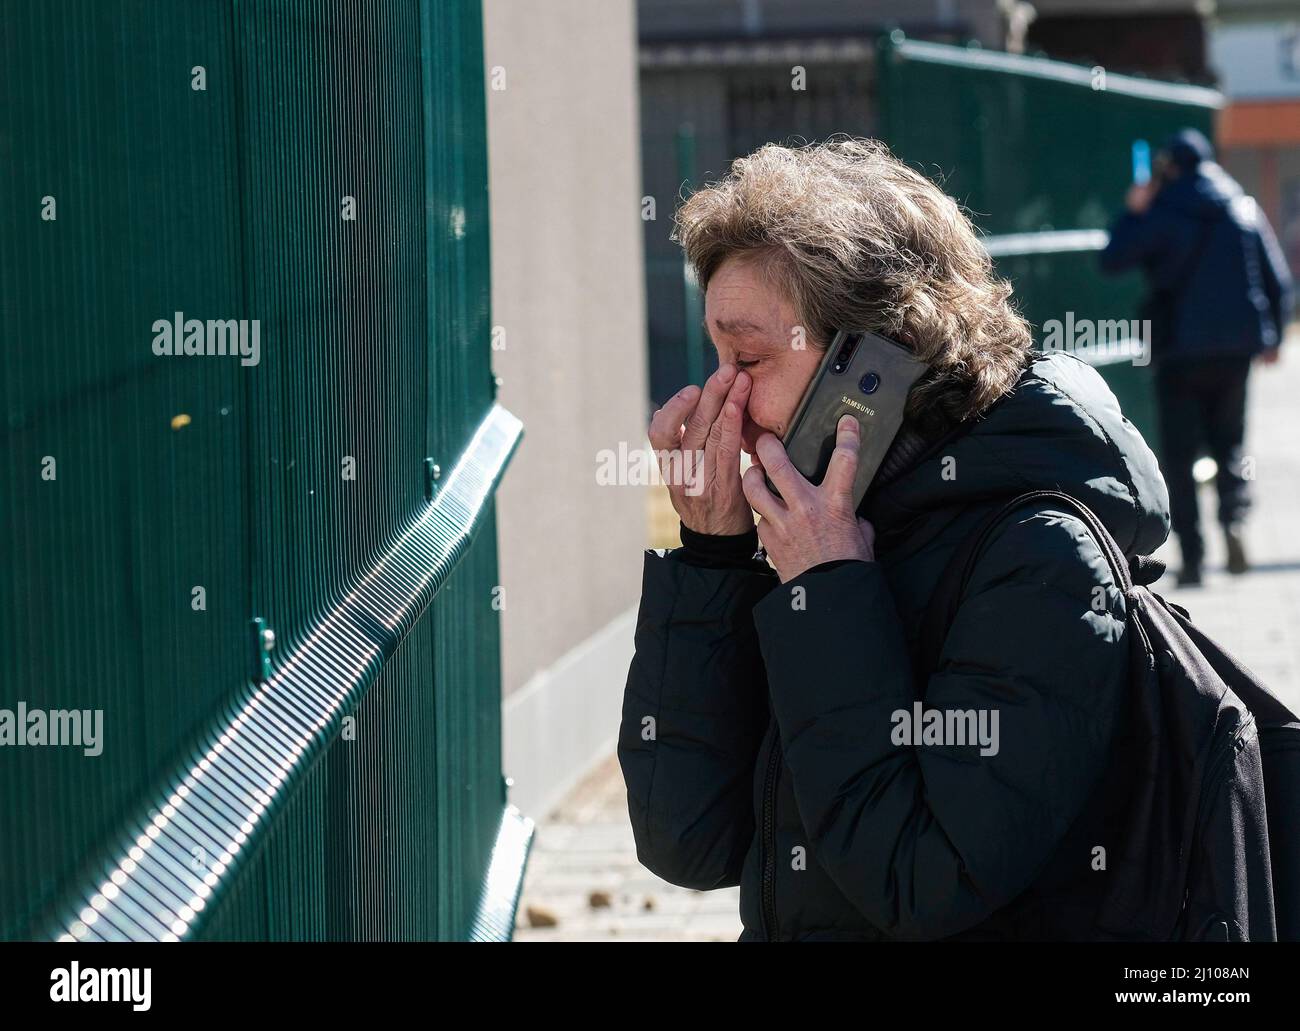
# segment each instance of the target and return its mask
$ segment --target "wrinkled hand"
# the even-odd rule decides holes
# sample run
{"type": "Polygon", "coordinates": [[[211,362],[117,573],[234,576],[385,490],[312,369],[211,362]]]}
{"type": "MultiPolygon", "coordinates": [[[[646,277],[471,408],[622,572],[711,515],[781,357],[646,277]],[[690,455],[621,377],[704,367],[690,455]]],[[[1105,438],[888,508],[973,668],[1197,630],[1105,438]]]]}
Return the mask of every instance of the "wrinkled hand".
{"type": "Polygon", "coordinates": [[[743,492],[740,477],[741,428],[752,384],[749,375],[726,362],[708,379],[702,391],[692,384],[684,388],[653,414],[648,436],[675,509],[686,527],[700,534],[731,535],[747,532],[754,526],[753,514],[743,492]]]}
{"type": "Polygon", "coordinates": [[[835,446],[822,484],[814,486],[794,467],[779,440],[772,434],[764,434],[756,444],[759,462],[749,469],[742,480],[746,499],[762,518],[758,526],[758,536],[783,584],[824,562],[840,559],[874,561],[874,529],[868,521],[857,517],[852,494],[860,447],[860,428],[854,417],[845,415],[839,420],[835,446]],[[782,496],[778,499],[764,482],[764,470],[782,496]]]}

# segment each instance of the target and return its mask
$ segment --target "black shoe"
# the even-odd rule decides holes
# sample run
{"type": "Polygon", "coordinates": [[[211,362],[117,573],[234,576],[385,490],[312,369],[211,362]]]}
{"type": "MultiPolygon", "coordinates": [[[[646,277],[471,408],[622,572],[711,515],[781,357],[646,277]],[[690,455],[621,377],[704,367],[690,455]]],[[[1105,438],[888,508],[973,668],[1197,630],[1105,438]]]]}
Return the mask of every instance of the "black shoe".
{"type": "Polygon", "coordinates": [[[1194,587],[1202,585],[1202,573],[1200,565],[1191,565],[1189,566],[1184,566],[1177,576],[1177,585],[1180,587],[1194,587]]]}
{"type": "Polygon", "coordinates": [[[1237,526],[1230,526],[1225,528],[1225,533],[1227,549],[1227,569],[1230,574],[1239,575],[1246,573],[1250,567],[1245,551],[1241,528],[1237,526]]]}

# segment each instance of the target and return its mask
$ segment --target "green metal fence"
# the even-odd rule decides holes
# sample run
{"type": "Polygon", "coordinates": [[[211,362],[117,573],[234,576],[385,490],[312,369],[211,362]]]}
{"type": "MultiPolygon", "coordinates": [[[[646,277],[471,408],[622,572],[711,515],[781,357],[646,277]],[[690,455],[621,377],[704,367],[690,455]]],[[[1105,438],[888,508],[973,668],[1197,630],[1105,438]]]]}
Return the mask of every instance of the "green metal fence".
{"type": "Polygon", "coordinates": [[[0,37],[0,288],[6,355],[0,364],[6,488],[0,500],[0,937],[296,939],[458,938],[507,936],[531,827],[503,804],[493,492],[521,428],[495,401],[489,358],[487,183],[480,5],[476,0],[395,0],[342,4],[283,1],[14,0],[0,37]],[[75,710],[83,746],[35,742],[39,713],[70,742],[75,710]]]}
{"type": "Polygon", "coordinates": [[[1193,126],[1213,138],[1213,112],[1222,104],[1221,94],[1204,88],[1125,76],[1051,60],[908,40],[897,33],[883,39],[877,64],[881,135],[899,156],[941,180],[946,191],[964,204],[983,233],[1001,274],[1010,278],[1039,343],[1069,345],[1101,369],[1129,417],[1153,443],[1157,432],[1150,393],[1149,353],[1133,355],[1143,336],[1142,326],[1123,326],[1135,320],[1143,285],[1137,272],[1118,279],[1100,276],[1096,257],[1132,177],[1132,142],[1144,139],[1153,150],[1177,129],[1193,126]],[[1090,350],[1087,333],[1073,330],[1087,325],[1093,336],[1090,350]]]}
{"type": "MultiPolygon", "coordinates": [[[[1115,338],[1115,324],[1135,321],[1143,284],[1138,274],[1103,279],[1096,257],[1132,176],[1132,142],[1145,139],[1152,150],[1179,127],[1196,127],[1212,137],[1213,114],[1223,98],[1213,90],[1121,75],[1051,60],[908,39],[896,31],[859,58],[830,61],[824,48],[808,53],[806,89],[792,90],[789,63],[727,44],[685,68],[642,51],[643,176],[647,195],[672,198],[722,174],[732,160],[768,141],[799,143],[842,133],[882,138],[902,157],[935,178],[963,204],[986,237],[1001,274],[1011,279],[1040,345],[1057,322],[1060,336],[1085,323],[1115,338]]],[[[658,400],[712,370],[713,360],[698,331],[696,287],[683,280],[680,251],[669,237],[670,219],[646,223],[647,316],[652,394],[658,400]]],[[[1144,355],[1135,363],[1122,326],[1113,347],[1086,353],[1086,338],[1077,339],[1076,352],[1099,367],[1133,421],[1155,444],[1156,428],[1144,355]]]]}

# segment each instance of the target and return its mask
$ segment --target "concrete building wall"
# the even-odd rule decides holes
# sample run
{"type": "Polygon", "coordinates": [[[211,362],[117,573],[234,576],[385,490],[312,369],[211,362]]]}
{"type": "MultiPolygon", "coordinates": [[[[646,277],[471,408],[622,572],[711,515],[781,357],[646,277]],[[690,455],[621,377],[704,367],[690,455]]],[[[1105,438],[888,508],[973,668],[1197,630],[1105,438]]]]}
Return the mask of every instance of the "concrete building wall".
{"type": "Polygon", "coordinates": [[[501,579],[505,591],[502,615],[505,773],[515,781],[511,801],[537,816],[615,739],[646,535],[646,489],[596,485],[597,454],[603,449],[643,446],[647,420],[635,3],[629,0],[484,0],[492,235],[492,320],[506,346],[493,354],[494,371],[504,381],[497,398],[525,422],[525,436],[497,497],[501,579]]]}
{"type": "Polygon", "coordinates": [[[1210,32],[1210,50],[1228,103],[1220,113],[1216,128],[1219,161],[1261,205],[1277,234],[1294,275],[1300,268],[1300,24],[1293,9],[1287,16],[1257,17],[1266,5],[1227,4],[1210,32]]]}

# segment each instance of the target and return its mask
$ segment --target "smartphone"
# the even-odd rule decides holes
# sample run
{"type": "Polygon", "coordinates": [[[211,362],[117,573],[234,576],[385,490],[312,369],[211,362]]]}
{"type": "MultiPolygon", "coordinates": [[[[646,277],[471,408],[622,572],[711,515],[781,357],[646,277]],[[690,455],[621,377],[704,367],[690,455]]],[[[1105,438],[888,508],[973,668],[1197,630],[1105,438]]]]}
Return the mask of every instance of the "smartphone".
{"type": "MultiPolygon", "coordinates": [[[[854,506],[858,507],[900,427],[910,390],[928,367],[899,343],[869,331],[838,331],[802,398],[783,441],[788,456],[802,475],[814,484],[822,483],[836,441],[836,428],[841,417],[846,414],[856,417],[860,427],[859,462],[854,484],[854,506]]],[[[769,478],[768,487],[776,493],[769,478]]]]}
{"type": "Polygon", "coordinates": [[[1132,182],[1143,185],[1150,182],[1152,175],[1152,161],[1149,143],[1143,139],[1135,139],[1131,145],[1132,182]]]}

